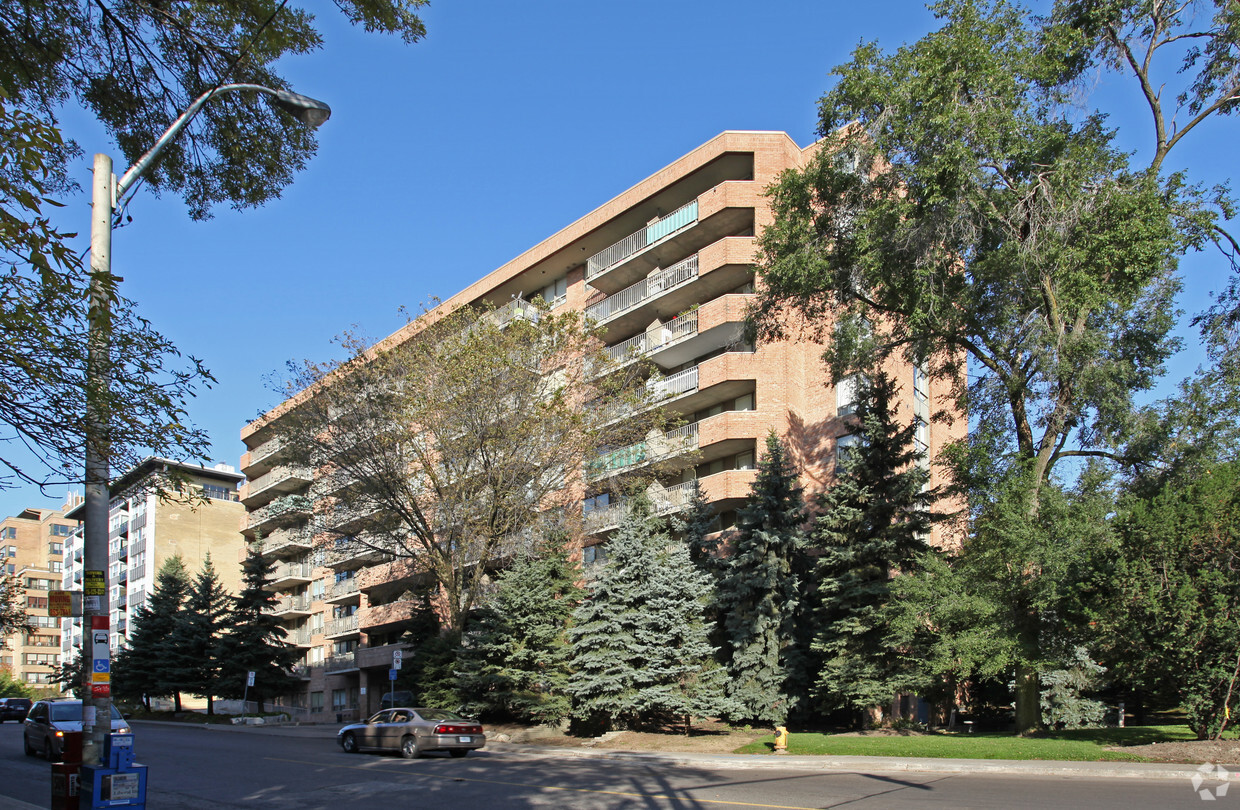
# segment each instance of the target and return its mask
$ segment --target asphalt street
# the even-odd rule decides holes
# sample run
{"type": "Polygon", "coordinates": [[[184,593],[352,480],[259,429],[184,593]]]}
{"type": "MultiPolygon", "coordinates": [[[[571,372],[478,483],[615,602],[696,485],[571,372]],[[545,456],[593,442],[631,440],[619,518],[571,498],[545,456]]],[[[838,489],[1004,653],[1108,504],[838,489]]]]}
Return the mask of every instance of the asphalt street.
{"type": "MultiPolygon", "coordinates": [[[[493,743],[461,760],[435,755],[414,761],[386,755],[347,755],[336,746],[332,727],[265,729],[204,728],[140,722],[134,725],[137,759],[150,767],[147,807],[157,810],[201,810],[205,808],[269,808],[273,810],[350,810],[394,802],[403,807],[485,808],[491,810],[514,808],[777,808],[781,809],[945,807],[958,808],[1154,808],[1201,807],[1203,800],[1190,782],[1195,768],[1180,766],[1083,767],[1102,763],[1040,763],[1036,769],[1021,769],[1024,764],[952,760],[929,762],[859,758],[843,762],[816,757],[651,755],[612,751],[551,749],[493,743]]],[[[49,806],[51,772],[47,763],[22,755],[19,725],[8,723],[0,727],[0,808],[16,810],[49,806]]],[[[1207,780],[1199,788],[1212,792],[1211,807],[1240,806],[1240,790],[1218,796],[1220,783],[1207,780]]]]}

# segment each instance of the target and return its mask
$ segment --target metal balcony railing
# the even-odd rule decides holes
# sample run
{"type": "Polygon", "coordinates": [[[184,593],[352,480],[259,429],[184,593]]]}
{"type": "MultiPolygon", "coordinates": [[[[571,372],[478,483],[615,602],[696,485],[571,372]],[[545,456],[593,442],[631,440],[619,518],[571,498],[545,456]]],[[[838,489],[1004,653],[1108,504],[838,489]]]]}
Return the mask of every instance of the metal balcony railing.
{"type": "Polygon", "coordinates": [[[279,581],[289,579],[312,579],[313,567],[310,563],[285,563],[276,567],[273,572],[273,581],[279,581]]]}
{"type": "MultiPolygon", "coordinates": [[[[692,497],[693,481],[664,488],[652,487],[646,491],[658,515],[666,515],[686,509],[692,497]]],[[[618,527],[628,508],[628,499],[621,499],[617,503],[585,513],[584,526],[587,532],[596,533],[610,530],[618,527]]]]}
{"type": "Polygon", "coordinates": [[[587,479],[594,480],[645,464],[665,459],[697,448],[699,426],[697,422],[667,432],[656,438],[612,451],[601,456],[588,465],[587,479]]]}
{"type": "Polygon", "coordinates": [[[304,594],[299,594],[301,595],[281,597],[273,607],[271,612],[274,614],[279,614],[296,611],[297,612],[305,612],[309,610],[311,606],[311,601],[308,596],[304,594]]]}
{"type": "Polygon", "coordinates": [[[643,249],[656,243],[682,229],[696,223],[698,216],[698,204],[696,199],[603,250],[588,259],[585,276],[586,282],[599,275],[643,249]]]}
{"type": "Polygon", "coordinates": [[[696,334],[698,326],[698,313],[696,309],[685,313],[661,325],[607,348],[605,354],[611,362],[622,362],[627,359],[642,356],[671,345],[696,334]]]}
{"type": "Polygon", "coordinates": [[[358,616],[354,614],[349,616],[334,619],[326,623],[324,633],[327,636],[334,636],[352,632],[358,630],[358,616]]]}
{"type": "Polygon", "coordinates": [[[680,286],[696,278],[698,274],[698,257],[696,254],[672,266],[653,274],[631,286],[606,298],[601,301],[586,308],[586,315],[600,322],[633,308],[662,293],[680,286]]]}
{"type": "Polygon", "coordinates": [[[354,576],[338,581],[331,582],[326,588],[324,598],[328,600],[342,598],[359,592],[360,588],[360,582],[358,577],[354,576]]]}
{"type": "Polygon", "coordinates": [[[357,668],[356,654],[354,652],[346,653],[329,656],[325,659],[325,672],[335,672],[357,668]]]}

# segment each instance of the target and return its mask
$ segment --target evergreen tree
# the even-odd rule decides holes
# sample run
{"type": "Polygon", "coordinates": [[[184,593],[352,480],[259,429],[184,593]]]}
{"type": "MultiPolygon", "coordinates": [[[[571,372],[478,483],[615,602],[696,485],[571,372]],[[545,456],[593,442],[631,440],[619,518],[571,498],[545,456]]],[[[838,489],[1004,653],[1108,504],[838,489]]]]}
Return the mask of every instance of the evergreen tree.
{"type": "Polygon", "coordinates": [[[580,607],[574,612],[575,626],[569,631],[575,677],[570,686],[576,717],[591,724],[632,726],[641,722],[674,716],[680,719],[726,711],[723,671],[714,661],[702,610],[709,595],[709,578],[693,566],[685,545],[671,542],[644,495],[636,497],[630,511],[607,546],[608,559],[580,607]]]}
{"type": "Polygon", "coordinates": [[[719,557],[719,539],[711,536],[716,530],[715,524],[717,517],[714,509],[706,499],[699,482],[695,479],[692,483],[689,505],[683,517],[677,516],[673,518],[673,526],[677,532],[681,533],[692,563],[698,568],[711,576],[712,580],[717,580],[725,567],[719,557]]]}
{"type": "Polygon", "coordinates": [[[736,542],[726,570],[719,583],[716,599],[722,613],[726,640],[725,654],[729,674],[728,697],[736,704],[732,720],[776,724],[784,722],[789,708],[789,680],[799,667],[794,639],[798,601],[798,579],[794,570],[802,553],[804,515],[802,493],[795,470],[780,439],[772,432],[767,437],[766,452],[758,464],[758,474],[745,506],[738,513],[736,542]]]}
{"type": "Polygon", "coordinates": [[[518,557],[497,580],[497,591],[466,635],[460,658],[462,694],[484,712],[515,718],[525,722],[555,724],[569,715],[571,708],[567,690],[571,675],[568,663],[567,627],[583,593],[576,583],[581,571],[569,561],[564,537],[555,535],[540,546],[518,557]]]}
{"type": "Polygon", "coordinates": [[[190,590],[183,619],[177,627],[171,640],[173,649],[169,666],[176,680],[184,690],[207,699],[207,714],[214,714],[214,699],[221,670],[221,647],[224,630],[230,624],[232,599],[223,587],[208,552],[202,568],[197,575],[190,590]]]}
{"type": "Polygon", "coordinates": [[[242,563],[243,579],[242,590],[235,600],[232,613],[232,629],[221,638],[218,696],[228,698],[241,698],[245,696],[258,703],[260,711],[266,699],[289,693],[297,688],[298,682],[291,670],[300,652],[285,641],[280,623],[273,612],[279,597],[265,587],[270,583],[274,563],[265,562],[261,555],[251,551],[242,563]],[[247,672],[255,672],[255,685],[247,689],[247,672]]]}
{"type": "Polygon", "coordinates": [[[900,652],[888,641],[889,627],[883,612],[891,599],[891,578],[898,572],[911,570],[928,547],[925,538],[930,528],[929,506],[935,494],[923,490],[930,473],[919,463],[913,444],[915,425],[900,426],[894,412],[898,389],[887,374],[879,372],[862,379],[858,386],[856,417],[860,442],[844,457],[834,485],[819,499],[820,512],[813,524],[810,543],[819,553],[816,571],[815,637],[811,648],[817,670],[812,692],[819,708],[866,710],[888,703],[898,691],[909,687],[899,664],[900,652]]]}
{"type": "Polygon", "coordinates": [[[173,663],[175,652],[174,640],[185,617],[183,613],[190,587],[190,582],[181,556],[175,555],[165,561],[157,575],[155,585],[144,604],[135,611],[132,622],[133,626],[128,645],[119,652],[114,663],[119,689],[116,696],[140,699],[149,711],[151,697],[173,696],[176,712],[181,710],[179,673],[173,663]]]}

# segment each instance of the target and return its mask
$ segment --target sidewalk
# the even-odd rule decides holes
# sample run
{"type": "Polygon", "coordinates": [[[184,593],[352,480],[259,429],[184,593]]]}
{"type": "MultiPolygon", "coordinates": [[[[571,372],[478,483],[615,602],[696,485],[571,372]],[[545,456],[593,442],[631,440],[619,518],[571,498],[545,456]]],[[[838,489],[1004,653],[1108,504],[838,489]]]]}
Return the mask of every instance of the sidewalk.
{"type": "MultiPolygon", "coordinates": [[[[485,750],[541,757],[600,759],[670,765],[720,768],[759,769],[821,770],[872,773],[909,772],[951,774],[974,774],[1170,780],[1190,780],[1199,773],[1197,765],[1159,763],[1050,761],[1038,760],[997,760],[840,756],[704,754],[680,752],[646,752],[584,747],[569,747],[488,741],[485,750]]],[[[324,724],[255,726],[233,725],[202,725],[203,730],[224,733],[240,733],[322,740],[333,745],[340,725],[324,724]]],[[[188,724],[164,721],[137,721],[134,725],[184,726],[188,724]]],[[[1230,781],[1240,781],[1239,772],[1230,775],[1230,781]]]]}

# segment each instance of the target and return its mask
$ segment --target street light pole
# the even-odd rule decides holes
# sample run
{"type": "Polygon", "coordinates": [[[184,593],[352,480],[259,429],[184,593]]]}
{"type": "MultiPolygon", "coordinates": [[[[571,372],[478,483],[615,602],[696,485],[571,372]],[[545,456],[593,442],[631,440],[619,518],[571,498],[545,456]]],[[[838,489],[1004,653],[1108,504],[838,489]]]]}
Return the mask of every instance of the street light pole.
{"type": "Polygon", "coordinates": [[[111,647],[109,580],[110,429],[111,323],[110,304],[118,279],[111,274],[112,219],[119,200],[209,99],[232,91],[255,91],[272,97],[273,103],[310,127],[318,127],[330,117],[330,106],[320,101],[285,90],[276,90],[259,85],[235,83],[214,88],[197,97],[143,156],[117,181],[110,156],[96,153],[93,168],[86,391],[83,532],[83,637],[81,655],[87,663],[87,681],[83,686],[83,764],[101,766],[105,738],[111,730],[111,696],[110,687],[111,647]]]}

